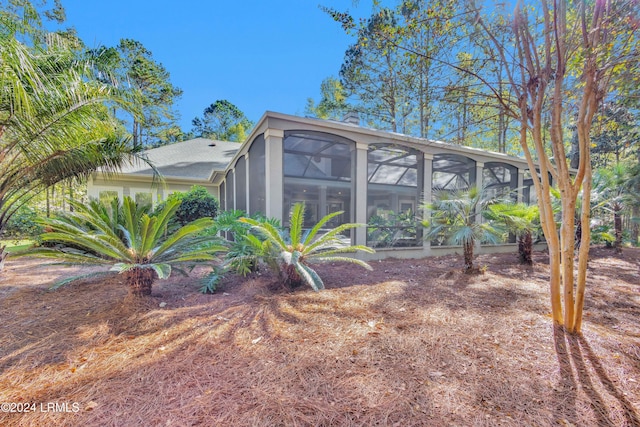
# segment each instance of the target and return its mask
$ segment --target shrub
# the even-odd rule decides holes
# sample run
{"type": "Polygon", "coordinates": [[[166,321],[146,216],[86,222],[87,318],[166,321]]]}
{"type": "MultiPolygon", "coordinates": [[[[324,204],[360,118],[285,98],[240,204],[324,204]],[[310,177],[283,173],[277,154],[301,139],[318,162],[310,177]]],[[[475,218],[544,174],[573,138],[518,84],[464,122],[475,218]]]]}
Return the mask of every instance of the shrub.
{"type": "MultiPolygon", "coordinates": [[[[239,220],[247,215],[243,210],[222,211],[216,218],[213,231],[218,232],[225,233],[228,240],[229,249],[225,258],[225,266],[239,274],[245,276],[250,273],[257,271],[259,260],[264,250],[263,246],[264,240],[261,234],[257,234],[251,230],[253,226],[239,220]]],[[[249,218],[268,223],[278,230],[282,227],[277,219],[269,219],[260,214],[257,214],[249,218]]]]}
{"type": "MultiPolygon", "coordinates": [[[[201,218],[183,226],[175,232],[165,236],[166,225],[175,214],[180,202],[176,200],[168,201],[162,210],[151,216],[143,209],[139,208],[131,198],[125,197],[123,204],[108,212],[106,217],[100,207],[101,203],[86,205],[76,204],[76,210],[56,219],[43,219],[42,224],[54,231],[42,235],[44,241],[57,242],[67,246],[66,248],[37,248],[21,252],[17,256],[26,255],[60,259],[68,263],[79,264],[112,265],[110,270],[123,274],[131,294],[135,296],[150,295],[152,286],[155,280],[169,278],[173,266],[185,265],[216,260],[215,254],[227,249],[223,246],[219,245],[210,237],[202,234],[205,229],[212,226],[213,222],[212,218],[201,218]],[[121,220],[114,218],[114,212],[118,215],[122,215],[121,220]]],[[[73,277],[57,284],[59,286],[81,278],[109,273],[100,272],[87,275],[73,277]]]]}
{"type": "Polygon", "coordinates": [[[329,230],[323,234],[318,236],[322,228],[332,219],[344,213],[343,211],[336,212],[323,217],[313,228],[303,232],[305,203],[297,203],[291,209],[289,230],[279,230],[267,219],[242,218],[239,220],[250,225],[253,229],[261,234],[266,240],[259,240],[256,236],[248,235],[247,239],[255,246],[259,258],[277,271],[286,285],[293,287],[306,283],[316,291],[324,288],[324,283],[317,273],[311,268],[309,264],[320,262],[347,262],[359,265],[369,270],[372,268],[364,261],[344,256],[345,253],[354,253],[359,251],[372,253],[376,251],[366,246],[348,244],[340,233],[361,226],[360,224],[348,223],[329,230]]]}
{"type": "Polygon", "coordinates": [[[494,224],[475,220],[479,211],[484,217],[488,211],[488,207],[498,201],[495,197],[489,197],[484,189],[480,189],[474,186],[468,189],[459,189],[451,191],[445,190],[439,190],[434,193],[434,201],[423,206],[424,211],[430,213],[430,219],[423,220],[423,225],[427,230],[426,238],[439,238],[444,237],[450,244],[462,245],[464,258],[465,272],[472,273],[479,271],[473,265],[474,248],[477,242],[497,243],[502,238],[502,230],[494,224]]]}
{"type": "Polygon", "coordinates": [[[13,216],[8,221],[3,231],[3,238],[7,238],[16,240],[24,238],[33,239],[40,235],[43,231],[41,226],[37,223],[38,215],[34,209],[27,206],[21,206],[13,216]]]}
{"type": "Polygon", "coordinates": [[[212,195],[203,186],[194,186],[187,192],[177,192],[170,195],[166,201],[158,205],[155,212],[160,212],[169,201],[179,201],[180,204],[175,214],[175,221],[182,226],[194,220],[207,217],[211,218],[215,218],[217,214],[219,206],[218,200],[212,195]]]}

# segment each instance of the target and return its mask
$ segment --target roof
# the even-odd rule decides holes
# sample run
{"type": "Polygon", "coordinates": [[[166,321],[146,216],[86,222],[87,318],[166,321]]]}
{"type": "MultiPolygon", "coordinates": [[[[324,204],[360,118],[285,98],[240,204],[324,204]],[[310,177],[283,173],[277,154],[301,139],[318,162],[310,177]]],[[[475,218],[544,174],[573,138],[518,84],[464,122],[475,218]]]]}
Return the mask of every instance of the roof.
{"type": "MultiPolygon", "coordinates": [[[[241,146],[238,142],[219,141],[203,138],[194,139],[150,149],[144,152],[148,159],[165,178],[172,178],[203,181],[210,181],[213,174],[217,171],[224,171],[241,146]]],[[[143,162],[138,162],[133,165],[128,165],[122,168],[121,175],[153,176],[153,170],[143,162]]]]}

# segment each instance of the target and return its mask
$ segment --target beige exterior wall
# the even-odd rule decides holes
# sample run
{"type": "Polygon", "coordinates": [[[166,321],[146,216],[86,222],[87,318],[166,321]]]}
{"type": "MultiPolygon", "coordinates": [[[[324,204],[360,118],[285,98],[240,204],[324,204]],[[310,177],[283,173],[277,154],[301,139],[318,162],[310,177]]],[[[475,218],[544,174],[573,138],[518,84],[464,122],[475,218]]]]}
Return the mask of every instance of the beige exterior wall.
{"type": "Polygon", "coordinates": [[[98,198],[101,191],[116,191],[120,200],[127,195],[135,199],[136,193],[151,193],[154,205],[166,199],[171,193],[178,192],[188,192],[196,184],[204,187],[219,200],[219,187],[211,183],[194,183],[175,181],[166,178],[164,184],[160,184],[153,186],[151,180],[145,177],[142,179],[122,179],[123,177],[115,176],[108,180],[101,176],[96,176],[89,179],[87,187],[87,193],[90,198],[98,198]]]}

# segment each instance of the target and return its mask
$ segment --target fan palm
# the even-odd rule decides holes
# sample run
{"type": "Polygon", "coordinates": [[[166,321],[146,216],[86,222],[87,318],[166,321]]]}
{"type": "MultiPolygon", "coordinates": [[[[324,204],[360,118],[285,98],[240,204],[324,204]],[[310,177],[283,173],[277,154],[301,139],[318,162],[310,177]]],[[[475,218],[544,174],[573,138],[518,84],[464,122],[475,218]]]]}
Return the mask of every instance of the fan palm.
{"type": "Polygon", "coordinates": [[[306,283],[316,291],[324,289],[324,283],[317,273],[311,268],[309,264],[321,262],[345,262],[357,264],[371,271],[370,265],[361,260],[342,255],[360,251],[370,253],[376,252],[367,246],[357,245],[350,245],[341,234],[347,230],[359,227],[361,224],[346,223],[332,229],[321,235],[317,235],[327,223],[345,212],[339,211],[325,216],[311,229],[303,231],[305,203],[297,203],[292,208],[290,214],[290,226],[288,231],[280,231],[267,219],[258,220],[250,218],[241,218],[240,221],[250,224],[254,230],[264,236],[264,241],[259,240],[255,235],[246,236],[260,252],[258,256],[272,266],[276,266],[288,286],[296,286],[306,283]]]}
{"type": "Polygon", "coordinates": [[[126,108],[131,107],[113,86],[99,82],[93,74],[95,69],[91,62],[81,60],[67,39],[50,35],[45,38],[46,42],[28,46],[17,40],[14,33],[7,29],[9,24],[3,19],[0,23],[0,141],[0,232],[18,209],[47,187],[70,178],[84,178],[101,166],[107,171],[117,171],[125,164],[142,158],[140,150],[131,148],[122,128],[107,106],[110,103],[117,103],[126,108]]]}
{"type": "Polygon", "coordinates": [[[500,223],[504,224],[508,231],[516,235],[518,242],[518,251],[520,263],[529,265],[533,264],[532,254],[533,250],[533,232],[539,225],[539,209],[537,205],[529,205],[521,203],[516,204],[512,203],[497,203],[489,206],[487,217],[500,223]]]}
{"type": "Polygon", "coordinates": [[[593,210],[597,212],[600,211],[611,214],[613,218],[615,240],[614,245],[617,251],[621,251],[622,247],[623,223],[623,214],[627,210],[634,204],[635,198],[632,190],[633,178],[630,168],[620,162],[611,168],[601,168],[596,171],[592,193],[593,210]]]}
{"type": "MultiPolygon", "coordinates": [[[[191,263],[211,261],[216,259],[216,253],[224,251],[226,247],[216,244],[212,238],[202,233],[214,224],[212,218],[202,218],[191,222],[183,226],[175,232],[165,237],[166,226],[175,213],[180,202],[176,200],[168,202],[162,210],[155,215],[150,216],[129,197],[125,197],[123,205],[108,214],[96,204],[85,206],[76,202],[74,211],[58,219],[43,219],[41,223],[53,231],[42,235],[43,242],[56,242],[68,246],[62,249],[36,248],[17,254],[59,259],[68,263],[79,264],[112,265],[110,270],[123,274],[132,295],[139,296],[150,295],[154,280],[168,278],[172,271],[172,265],[185,265],[191,263]]],[[[57,286],[70,282],[86,276],[79,276],[60,282],[57,286]]]]}
{"type": "Polygon", "coordinates": [[[495,203],[497,199],[487,197],[486,192],[476,187],[468,189],[460,189],[452,191],[446,190],[438,190],[434,192],[434,202],[423,205],[424,211],[430,213],[430,219],[423,220],[422,225],[427,228],[426,238],[432,238],[444,236],[450,244],[463,246],[465,272],[474,272],[473,258],[474,254],[474,247],[477,242],[485,241],[489,243],[498,243],[502,236],[502,231],[492,223],[477,221],[477,213],[484,215],[489,205],[495,203]]]}

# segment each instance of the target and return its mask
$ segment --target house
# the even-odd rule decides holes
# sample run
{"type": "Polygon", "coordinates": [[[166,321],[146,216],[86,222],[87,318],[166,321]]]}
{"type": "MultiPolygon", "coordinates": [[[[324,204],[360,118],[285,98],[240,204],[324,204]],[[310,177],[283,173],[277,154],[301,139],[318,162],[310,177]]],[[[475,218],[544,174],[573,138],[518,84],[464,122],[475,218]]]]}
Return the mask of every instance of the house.
{"type": "Polygon", "coordinates": [[[119,174],[107,174],[99,170],[88,181],[88,196],[98,198],[107,199],[117,196],[121,199],[125,196],[130,196],[138,202],[147,202],[154,205],[163,200],[173,192],[186,192],[194,185],[204,186],[210,193],[219,198],[219,188],[220,182],[213,180],[219,173],[224,172],[240,147],[239,143],[198,138],[147,150],[145,154],[148,159],[163,176],[164,181],[161,186],[153,182],[154,172],[148,164],[141,162],[125,166],[119,174]]]}
{"type": "MultiPolygon", "coordinates": [[[[238,209],[277,218],[287,225],[290,206],[304,200],[306,208],[306,225],[310,226],[329,213],[343,211],[329,226],[347,222],[367,223],[371,227],[354,229],[349,236],[354,243],[376,247],[376,259],[388,256],[412,258],[453,252],[460,249],[446,246],[444,240],[424,241],[421,228],[416,225],[422,200],[431,200],[433,189],[454,189],[483,186],[493,193],[511,192],[518,201],[534,203],[535,192],[526,160],[509,155],[362,127],[357,124],[357,117],[351,116],[344,122],[299,117],[267,111],[243,144],[197,139],[149,150],[148,155],[165,177],[166,188],[151,189],[151,169],[143,167],[132,168],[115,177],[96,176],[89,184],[89,194],[95,196],[104,191],[134,196],[142,193],[156,202],[172,191],[184,191],[194,184],[202,185],[219,198],[222,210],[238,209]]],[[[481,251],[512,251],[510,245],[483,247],[481,251]]]]}

